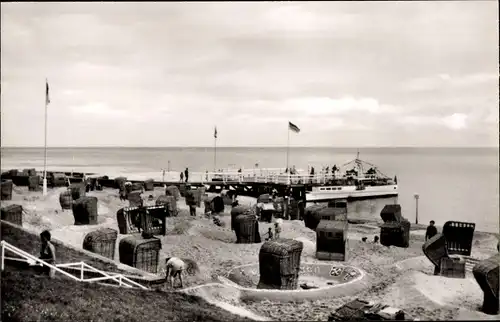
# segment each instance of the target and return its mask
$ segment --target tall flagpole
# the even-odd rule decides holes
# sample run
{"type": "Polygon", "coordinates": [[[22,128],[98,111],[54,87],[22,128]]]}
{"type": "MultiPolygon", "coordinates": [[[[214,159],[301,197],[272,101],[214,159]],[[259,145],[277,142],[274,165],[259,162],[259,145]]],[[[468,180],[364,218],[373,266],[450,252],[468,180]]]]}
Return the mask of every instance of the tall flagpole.
{"type": "Polygon", "coordinates": [[[286,162],[286,169],[288,170],[288,174],[290,172],[288,168],[289,168],[289,147],[290,135],[290,131],[289,124],[287,124],[287,145],[286,162]]]}
{"type": "Polygon", "coordinates": [[[44,130],[45,134],[44,147],[44,168],[43,189],[43,195],[46,196],[47,194],[47,172],[46,168],[47,164],[47,114],[49,99],[49,92],[48,81],[46,78],[46,87],[45,108],[45,126],[44,130]]]}
{"type": "Polygon", "coordinates": [[[215,126],[214,135],[214,172],[217,172],[216,168],[217,154],[217,129],[215,126]]]}

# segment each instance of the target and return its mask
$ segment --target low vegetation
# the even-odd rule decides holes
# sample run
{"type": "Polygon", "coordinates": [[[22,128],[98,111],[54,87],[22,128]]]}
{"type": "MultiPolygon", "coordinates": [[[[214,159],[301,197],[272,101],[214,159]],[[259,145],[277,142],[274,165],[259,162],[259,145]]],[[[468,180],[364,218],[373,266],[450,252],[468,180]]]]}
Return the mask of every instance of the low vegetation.
{"type": "Polygon", "coordinates": [[[1,290],[2,300],[2,321],[69,321],[73,320],[84,321],[233,321],[252,321],[229,313],[207,302],[199,297],[178,293],[129,289],[71,281],[62,277],[51,279],[45,276],[37,275],[31,271],[19,271],[8,267],[2,274],[1,290]]]}

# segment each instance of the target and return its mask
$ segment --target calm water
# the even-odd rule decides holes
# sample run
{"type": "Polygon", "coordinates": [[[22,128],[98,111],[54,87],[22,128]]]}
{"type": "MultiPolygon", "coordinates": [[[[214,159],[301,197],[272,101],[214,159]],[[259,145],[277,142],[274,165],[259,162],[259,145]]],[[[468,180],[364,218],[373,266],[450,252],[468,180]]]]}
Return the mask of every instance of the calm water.
{"type": "MultiPolygon", "coordinates": [[[[415,222],[415,193],[420,194],[419,207],[419,223],[426,223],[433,218],[439,226],[448,220],[455,220],[476,222],[478,230],[495,232],[499,232],[499,175],[498,148],[367,148],[359,150],[361,159],[377,165],[382,172],[391,177],[397,175],[400,193],[398,200],[403,209],[403,215],[411,221],[415,222]]],[[[122,174],[130,176],[134,174],[142,174],[161,179],[161,169],[167,169],[170,160],[170,169],[179,171],[187,167],[192,171],[214,170],[214,148],[54,148],[48,150],[48,170],[70,170],[103,173],[111,175],[122,174]]],[[[264,168],[275,168],[284,167],[286,162],[286,148],[217,148],[217,168],[234,167],[252,168],[257,163],[264,168]]],[[[306,170],[309,164],[319,169],[323,166],[341,165],[355,158],[356,149],[339,148],[291,148],[289,164],[306,170]]],[[[43,167],[43,148],[1,148],[1,169],[34,167],[41,171],[43,167]]],[[[360,202],[350,205],[354,210],[376,217],[385,203],[395,202],[387,199],[360,202]]]]}

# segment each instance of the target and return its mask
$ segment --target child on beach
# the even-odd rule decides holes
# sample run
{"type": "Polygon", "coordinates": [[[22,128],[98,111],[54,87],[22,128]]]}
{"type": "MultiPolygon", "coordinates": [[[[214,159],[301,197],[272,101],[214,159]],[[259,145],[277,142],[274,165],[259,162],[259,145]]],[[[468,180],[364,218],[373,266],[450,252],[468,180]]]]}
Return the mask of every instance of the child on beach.
{"type": "Polygon", "coordinates": [[[283,220],[279,219],[275,222],[275,239],[279,239],[280,238],[280,234],[282,229],[281,226],[282,221],[283,220]]]}
{"type": "Polygon", "coordinates": [[[184,175],[183,172],[180,172],[180,181],[181,183],[185,180],[182,179],[184,179],[184,175]]]}
{"type": "Polygon", "coordinates": [[[268,240],[273,240],[273,236],[272,229],[270,226],[268,229],[268,234],[267,232],[268,238],[266,238],[266,242],[268,240]]]}
{"type": "Polygon", "coordinates": [[[432,220],[431,219],[430,224],[427,228],[425,237],[425,241],[426,241],[431,238],[438,234],[437,228],[434,226],[435,224],[434,220],[432,220]]]}
{"type": "MultiPolygon", "coordinates": [[[[56,258],[55,248],[51,241],[51,235],[48,230],[44,230],[40,235],[41,241],[40,259],[44,260],[46,263],[54,265],[56,258]]],[[[56,272],[51,268],[46,266],[42,266],[41,270],[43,273],[47,273],[52,279],[56,272]]]]}

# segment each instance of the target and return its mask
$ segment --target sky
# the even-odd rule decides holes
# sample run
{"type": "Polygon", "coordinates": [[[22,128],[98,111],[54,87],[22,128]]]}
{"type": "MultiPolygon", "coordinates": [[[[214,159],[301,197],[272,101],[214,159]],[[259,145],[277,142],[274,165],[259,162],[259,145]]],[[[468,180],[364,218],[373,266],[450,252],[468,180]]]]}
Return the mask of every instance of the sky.
{"type": "Polygon", "coordinates": [[[214,146],[214,126],[218,131],[217,146],[286,146],[314,146],[351,147],[404,146],[435,147],[447,146],[498,147],[499,82],[498,1],[469,1],[403,2],[218,2],[100,3],[1,3],[1,146],[44,146],[45,79],[49,84],[48,126],[47,145],[52,146],[214,146]],[[287,131],[289,120],[301,129],[300,134],[287,131]]]}

